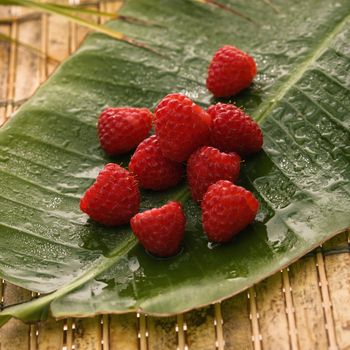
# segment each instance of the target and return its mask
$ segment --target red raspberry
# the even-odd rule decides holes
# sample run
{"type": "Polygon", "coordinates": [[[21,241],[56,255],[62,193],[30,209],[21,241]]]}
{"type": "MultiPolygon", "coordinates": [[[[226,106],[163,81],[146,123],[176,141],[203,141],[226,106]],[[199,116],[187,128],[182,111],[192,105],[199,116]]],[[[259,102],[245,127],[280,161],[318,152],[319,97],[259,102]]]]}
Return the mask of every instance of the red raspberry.
{"type": "Polygon", "coordinates": [[[95,182],[85,193],[80,202],[80,209],[87,214],[94,220],[107,226],[119,225],[128,223],[131,217],[139,211],[140,199],[140,195],[137,182],[132,174],[118,165],[109,162],[99,174],[95,182]]]}
{"type": "Polygon", "coordinates": [[[220,180],[226,180],[234,182],[237,180],[240,168],[240,157],[235,153],[225,154],[227,153],[222,153],[217,149],[212,147],[204,146],[191,155],[187,164],[187,177],[193,199],[197,201],[201,201],[203,196],[210,185],[220,180]]]}
{"type": "Polygon", "coordinates": [[[156,120],[155,118],[156,134],[159,140],[161,150],[164,156],[171,160],[179,162],[186,161],[193,152],[199,147],[203,145],[208,144],[211,121],[210,117],[207,112],[202,109],[187,97],[181,94],[169,94],[157,106],[155,112],[156,120]]]}
{"type": "Polygon", "coordinates": [[[208,89],[217,97],[225,97],[232,96],[250,85],[257,71],[254,59],[247,54],[236,48],[235,47],[226,45],[218,50],[215,54],[209,66],[206,84],[208,89]]]}
{"type": "Polygon", "coordinates": [[[258,151],[261,149],[263,142],[263,137],[262,132],[259,126],[251,117],[247,115],[239,108],[230,104],[219,103],[209,107],[208,111],[212,118],[211,142],[213,146],[225,152],[236,152],[242,156],[248,155],[258,151]]]}
{"type": "Polygon", "coordinates": [[[181,205],[177,202],[170,202],[159,208],[154,208],[138,214],[131,219],[131,226],[134,233],[146,250],[157,256],[164,257],[170,256],[176,254],[179,250],[181,242],[183,238],[186,220],[181,205]]]}
{"type": "Polygon", "coordinates": [[[259,207],[259,203],[252,193],[241,187],[237,186],[226,180],[221,180],[210,186],[203,198],[202,205],[202,216],[204,229],[210,241],[219,242],[227,242],[254,220],[259,207]]]}
{"type": "Polygon", "coordinates": [[[147,108],[135,108],[126,107],[122,108],[109,108],[104,110],[101,114],[98,121],[98,130],[99,138],[102,148],[110,155],[115,155],[125,153],[137,147],[138,144],[148,136],[152,125],[153,114],[147,108]]]}
{"type": "Polygon", "coordinates": [[[158,138],[154,135],[153,135],[142,142],[137,148],[129,164],[129,170],[135,174],[141,186],[146,189],[161,190],[174,186],[181,180],[183,168],[181,164],[171,161],[164,157],[160,150],[158,138]]]}

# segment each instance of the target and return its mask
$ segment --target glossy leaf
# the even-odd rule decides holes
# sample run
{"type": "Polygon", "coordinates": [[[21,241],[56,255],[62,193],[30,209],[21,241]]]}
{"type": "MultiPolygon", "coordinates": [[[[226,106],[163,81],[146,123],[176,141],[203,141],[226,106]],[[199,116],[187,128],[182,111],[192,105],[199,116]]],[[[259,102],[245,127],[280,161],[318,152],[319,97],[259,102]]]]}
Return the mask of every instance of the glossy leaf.
{"type": "MultiPolygon", "coordinates": [[[[284,267],[338,232],[348,227],[350,222],[349,151],[349,127],[350,5],[349,1],[274,1],[273,6],[268,2],[225,1],[140,0],[127,2],[123,9],[123,15],[158,22],[158,26],[112,21],[109,27],[159,51],[161,55],[97,34],[90,36],[83,45],[16,114],[0,132],[0,273],[6,280],[29,289],[50,294],[28,303],[7,308],[0,313],[0,322],[5,323],[12,315],[27,321],[45,317],[50,308],[55,317],[92,315],[98,313],[128,312],[135,310],[162,315],[180,312],[219,300],[239,292],[284,267]],[[107,229],[90,221],[78,209],[79,198],[108,159],[99,147],[95,129],[97,114],[106,106],[143,106],[151,108],[168,92],[183,92],[203,106],[216,102],[205,88],[206,69],[212,55],[222,44],[233,44],[251,53],[257,61],[259,73],[252,87],[230,101],[244,107],[262,126],[265,137],[264,151],[246,160],[239,183],[254,191],[262,206],[255,222],[228,245],[217,246],[209,245],[201,229],[199,208],[190,200],[186,184],[163,193],[143,192],[142,210],[176,199],[184,203],[188,224],[182,253],[173,258],[158,260],[146,254],[133,237],[128,227],[107,229]]],[[[114,160],[126,166],[129,158],[125,156],[114,160]]]]}

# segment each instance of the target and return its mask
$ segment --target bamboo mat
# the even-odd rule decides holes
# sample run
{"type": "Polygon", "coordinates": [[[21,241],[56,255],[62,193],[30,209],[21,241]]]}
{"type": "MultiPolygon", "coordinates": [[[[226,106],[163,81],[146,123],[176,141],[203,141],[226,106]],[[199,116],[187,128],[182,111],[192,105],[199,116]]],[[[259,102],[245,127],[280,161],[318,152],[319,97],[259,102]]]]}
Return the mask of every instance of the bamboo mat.
{"type": "MultiPolygon", "coordinates": [[[[55,349],[147,350],[188,349],[194,350],[295,349],[350,349],[350,233],[342,233],[318,249],[287,268],[246,291],[224,302],[173,317],[157,318],[134,314],[124,315],[108,315],[82,319],[49,320],[31,325],[27,325],[13,319],[0,329],[0,350],[55,349]]],[[[36,48],[60,62],[75,50],[88,31],[59,17],[46,15],[16,7],[0,7],[0,18],[9,18],[8,23],[0,25],[0,32],[36,48]]],[[[17,109],[54,70],[58,62],[41,57],[24,47],[0,41],[0,126],[17,109]]],[[[34,298],[32,293],[0,280],[0,308],[34,298]]],[[[119,2],[89,3],[92,8],[115,12],[119,2]]],[[[92,18],[98,22],[102,19],[92,18]]]]}

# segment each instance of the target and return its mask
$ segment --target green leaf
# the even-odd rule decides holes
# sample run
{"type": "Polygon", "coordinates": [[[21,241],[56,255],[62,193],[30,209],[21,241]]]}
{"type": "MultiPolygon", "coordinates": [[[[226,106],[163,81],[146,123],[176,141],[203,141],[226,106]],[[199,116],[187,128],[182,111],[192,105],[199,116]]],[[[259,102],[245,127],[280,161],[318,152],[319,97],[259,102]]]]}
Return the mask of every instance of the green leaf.
{"type": "Polygon", "coordinates": [[[311,0],[306,2],[285,0],[256,2],[232,1],[139,0],[127,2],[121,14],[158,22],[160,26],[112,21],[108,27],[156,49],[161,55],[97,34],[91,35],[77,53],[67,60],[31,100],[22,107],[0,132],[0,275],[10,282],[47,295],[28,303],[6,308],[0,314],[0,323],[4,323],[12,316],[28,321],[46,317],[49,309],[55,317],[94,315],[98,313],[114,313],[138,310],[146,313],[163,315],[180,312],[216,301],[237,293],[286,266],[350,225],[349,147],[349,127],[350,5],[348,1],[311,0]],[[79,199],[106,162],[115,161],[127,167],[129,156],[112,159],[106,157],[99,147],[95,129],[97,115],[106,106],[143,106],[151,108],[168,92],[183,92],[203,106],[216,102],[205,88],[206,69],[215,49],[224,44],[233,44],[251,53],[257,61],[259,73],[252,87],[230,101],[234,101],[260,122],[264,132],[264,151],[245,161],[240,183],[254,192],[262,205],[254,223],[229,244],[218,246],[209,245],[201,229],[200,210],[189,198],[186,183],[163,193],[143,192],[142,210],[153,207],[174,199],[183,201],[188,221],[183,251],[177,256],[162,261],[147,255],[127,227],[107,229],[88,220],[78,209],[79,199]]]}

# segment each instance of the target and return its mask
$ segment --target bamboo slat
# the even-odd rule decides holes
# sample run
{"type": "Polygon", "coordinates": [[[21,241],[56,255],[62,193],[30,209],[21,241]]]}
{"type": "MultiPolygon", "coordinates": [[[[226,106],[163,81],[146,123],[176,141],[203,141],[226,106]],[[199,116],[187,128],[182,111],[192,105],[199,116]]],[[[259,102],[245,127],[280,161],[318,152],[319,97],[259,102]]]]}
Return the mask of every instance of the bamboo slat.
{"type": "MultiPolygon", "coordinates": [[[[7,84],[9,77],[9,65],[10,55],[9,44],[6,42],[0,42],[0,68],[1,66],[0,73],[0,127],[5,120],[6,110],[6,106],[5,102],[3,102],[7,100],[7,90],[8,84],[7,84]]],[[[0,26],[0,33],[7,35],[11,35],[11,26],[0,26]]],[[[4,17],[7,17],[11,15],[11,8],[6,8],[1,12],[4,17]]]]}
{"type": "Polygon", "coordinates": [[[265,280],[256,286],[256,292],[257,310],[259,317],[259,325],[262,336],[262,345],[264,349],[284,349],[291,348],[290,346],[288,330],[289,330],[288,326],[283,289],[282,274],[278,273],[273,276],[265,280]]]}
{"type": "Polygon", "coordinates": [[[128,314],[124,315],[110,315],[110,335],[109,333],[110,340],[110,350],[136,350],[139,348],[138,327],[138,322],[137,318],[135,314],[128,314]]]}
{"type": "Polygon", "coordinates": [[[177,322],[176,317],[162,318],[148,317],[148,330],[149,338],[148,345],[150,349],[155,350],[165,350],[176,349],[178,341],[178,337],[176,332],[176,328],[177,322]]]}
{"type": "MultiPolygon", "coordinates": [[[[47,31],[48,45],[47,49],[48,55],[55,58],[60,61],[63,61],[69,54],[69,31],[68,22],[60,17],[56,16],[49,16],[47,25],[46,29],[47,31]]],[[[48,74],[52,74],[56,67],[57,63],[50,62],[48,65],[48,74]]]]}
{"type": "Polygon", "coordinates": [[[60,320],[61,321],[55,321],[54,319],[50,319],[45,322],[41,322],[38,326],[37,349],[40,350],[51,350],[62,349],[63,345],[64,337],[63,329],[64,325],[64,321],[60,320]]]}
{"type": "Polygon", "coordinates": [[[334,320],[332,310],[328,286],[328,282],[325,267],[323,254],[321,252],[317,252],[316,257],[318,271],[320,290],[321,288],[322,304],[326,323],[325,327],[327,331],[328,341],[329,347],[332,349],[336,349],[337,347],[335,336],[334,320]]]}
{"type": "Polygon", "coordinates": [[[350,254],[343,254],[343,258],[340,260],[337,255],[330,255],[325,257],[326,272],[328,277],[328,285],[332,306],[335,330],[336,342],[340,349],[350,349],[350,267],[350,254]]]}
{"type": "Polygon", "coordinates": [[[186,329],[186,334],[187,344],[190,349],[197,349],[208,350],[215,349],[216,345],[216,337],[214,325],[214,319],[215,319],[213,306],[208,306],[208,307],[193,311],[185,314],[186,329]]]}
{"type": "MultiPolygon", "coordinates": [[[[13,66],[13,58],[11,64],[10,62],[12,57],[11,53],[14,49],[15,45],[4,42],[0,42],[0,61],[1,65],[0,74],[0,101],[2,101],[0,108],[0,126],[4,123],[7,115],[8,99],[12,97],[9,94],[9,88],[10,72],[14,70],[9,68],[13,66]]],[[[0,26],[0,32],[10,37],[14,37],[14,24],[12,23],[11,25],[5,26],[4,25],[0,26]]],[[[12,8],[5,8],[2,12],[4,17],[8,17],[12,15],[12,8]]],[[[13,84],[10,85],[13,86],[13,84]]]]}
{"type": "Polygon", "coordinates": [[[254,286],[250,288],[249,289],[248,295],[249,299],[250,315],[251,322],[252,336],[252,340],[254,348],[254,350],[261,350],[262,346],[262,337],[260,332],[259,319],[259,315],[257,309],[256,292],[254,286]]]}
{"type": "Polygon", "coordinates": [[[75,333],[75,328],[76,326],[73,320],[74,319],[68,318],[70,319],[65,320],[63,335],[64,335],[63,340],[64,338],[64,345],[63,349],[66,350],[72,350],[76,348],[75,343],[74,337],[75,333]]]}
{"type": "MultiPolygon", "coordinates": [[[[15,64],[14,72],[9,71],[14,75],[14,86],[9,87],[13,92],[13,97],[15,101],[25,99],[31,96],[41,82],[41,67],[44,60],[36,54],[21,46],[18,46],[14,56],[15,64]]],[[[31,45],[41,50],[41,19],[37,19],[32,21],[27,21],[17,24],[17,37],[20,41],[31,45]]],[[[29,13],[30,10],[18,8],[18,12],[22,14],[29,13]]]]}
{"type": "MultiPolygon", "coordinates": [[[[189,350],[216,350],[305,349],[350,349],[350,262],[349,237],[347,233],[337,236],[315,252],[303,258],[289,267],[242,293],[221,303],[173,317],[159,318],[135,314],[98,316],[84,319],[70,319],[58,321],[51,319],[30,326],[13,319],[0,329],[0,350],[71,350],[75,349],[94,350],[166,350],[170,349],[189,350]]],[[[61,61],[77,49],[87,30],[58,17],[13,7],[0,7],[0,17],[12,17],[21,16],[20,20],[13,21],[6,25],[0,25],[0,32],[36,47],[48,55],[61,61]]],[[[44,59],[22,47],[0,41],[0,126],[24,100],[30,97],[35,90],[57,67],[57,63],[44,59]]],[[[0,308],[32,298],[32,293],[0,280],[0,308]]],[[[91,8],[112,12],[119,8],[120,1],[93,3],[91,8]]],[[[101,23],[107,19],[88,17],[101,23]]]]}
{"type": "MultiPolygon", "coordinates": [[[[19,321],[15,319],[11,320],[0,329],[0,349],[3,350],[13,349],[20,350],[26,350],[30,349],[31,337],[30,330],[30,326],[26,325],[19,321]]],[[[31,292],[12,285],[7,282],[4,286],[3,294],[4,302],[5,307],[9,305],[27,301],[31,299],[31,292]]]]}
{"type": "Polygon", "coordinates": [[[80,350],[87,349],[94,349],[98,350],[102,349],[102,331],[101,316],[95,316],[97,317],[89,318],[77,319],[75,325],[75,335],[74,340],[75,348],[80,350]]]}
{"type": "Polygon", "coordinates": [[[225,343],[223,331],[223,323],[222,312],[221,303],[216,303],[214,306],[215,314],[215,318],[214,322],[216,333],[216,346],[218,350],[223,350],[225,347],[225,343]]]}
{"type": "Polygon", "coordinates": [[[310,348],[319,349],[327,349],[327,336],[323,312],[321,294],[318,282],[317,270],[315,269],[316,265],[315,257],[307,257],[297,262],[290,267],[290,276],[292,288],[296,322],[297,333],[300,349],[306,349],[310,348]]]}
{"type": "Polygon", "coordinates": [[[292,289],[290,281],[289,272],[289,268],[287,268],[282,271],[283,288],[285,304],[285,310],[287,314],[288,327],[289,331],[289,335],[290,345],[291,349],[295,350],[299,348],[298,343],[295,317],[294,313],[295,313],[292,293],[292,289]]]}
{"type": "Polygon", "coordinates": [[[253,349],[252,334],[251,322],[249,312],[249,300],[246,292],[245,292],[238,295],[234,298],[227,300],[222,303],[223,333],[223,338],[224,338],[226,347],[233,350],[249,349],[253,349]]]}

